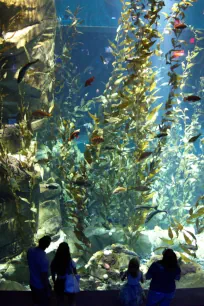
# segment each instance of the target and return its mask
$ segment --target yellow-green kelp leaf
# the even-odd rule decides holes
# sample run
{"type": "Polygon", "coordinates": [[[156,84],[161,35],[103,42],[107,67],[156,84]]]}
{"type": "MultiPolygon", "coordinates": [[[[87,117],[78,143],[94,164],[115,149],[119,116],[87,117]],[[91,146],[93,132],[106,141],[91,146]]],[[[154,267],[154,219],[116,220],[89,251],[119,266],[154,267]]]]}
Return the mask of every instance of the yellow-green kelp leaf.
{"type": "Polygon", "coordinates": [[[151,92],[155,89],[157,82],[156,81],[152,83],[149,90],[151,92]]]}
{"type": "Polygon", "coordinates": [[[168,238],[163,238],[159,237],[163,242],[169,245],[173,245],[174,243],[174,241],[172,240],[166,239],[168,238]]]}
{"type": "Polygon", "coordinates": [[[105,119],[105,122],[116,124],[122,121],[121,119],[113,117],[109,117],[111,118],[105,119]]]}
{"type": "Polygon", "coordinates": [[[192,221],[192,220],[197,218],[200,217],[204,216],[204,207],[201,208],[197,210],[199,211],[197,211],[190,215],[190,217],[185,221],[190,222],[192,221]]]}
{"type": "Polygon", "coordinates": [[[152,153],[152,151],[148,151],[144,152],[139,156],[138,161],[138,162],[149,157],[152,153]]]}
{"type": "Polygon", "coordinates": [[[151,193],[145,197],[145,201],[152,199],[154,195],[156,192],[153,192],[151,193]]]}
{"type": "Polygon", "coordinates": [[[190,235],[191,235],[192,238],[196,241],[197,241],[197,239],[195,235],[191,232],[187,230],[185,231],[190,235]]]}
{"type": "Polygon", "coordinates": [[[179,244],[180,248],[187,254],[194,257],[195,259],[196,257],[195,253],[190,251],[188,248],[181,244],[179,244]]]}
{"type": "Polygon", "coordinates": [[[174,235],[173,236],[173,232],[170,226],[168,229],[168,235],[170,239],[173,239],[174,235]]]}
{"type": "Polygon", "coordinates": [[[195,65],[195,63],[189,63],[186,68],[187,69],[189,69],[195,65]]]}
{"type": "Polygon", "coordinates": [[[163,104],[162,102],[161,104],[160,104],[153,109],[147,117],[147,120],[151,120],[155,121],[156,119],[157,113],[159,109],[160,109],[163,104]]]}
{"type": "Polygon", "coordinates": [[[118,188],[114,189],[113,194],[117,194],[118,193],[127,191],[127,188],[123,187],[116,187],[118,188]]]}
{"type": "Polygon", "coordinates": [[[99,123],[99,119],[94,115],[89,112],[88,111],[89,116],[93,119],[95,123],[99,123]]]}
{"type": "Polygon", "coordinates": [[[187,244],[192,244],[192,242],[190,238],[184,233],[183,234],[184,238],[187,244]]]}
{"type": "Polygon", "coordinates": [[[114,82],[114,85],[119,85],[126,77],[127,76],[123,76],[119,78],[114,82]]]}
{"type": "Polygon", "coordinates": [[[182,253],[180,252],[179,252],[180,255],[183,261],[187,263],[193,261],[182,253]]]}
{"type": "Polygon", "coordinates": [[[149,143],[149,141],[144,141],[139,145],[139,149],[142,151],[143,151],[148,147],[149,143]]]}
{"type": "Polygon", "coordinates": [[[166,246],[159,246],[161,247],[157,247],[157,248],[152,251],[154,252],[159,250],[163,250],[166,249],[166,246]]]}
{"type": "Polygon", "coordinates": [[[29,199],[23,198],[19,196],[19,197],[22,201],[28,203],[26,204],[30,204],[31,203],[27,200],[29,199]]]}
{"type": "Polygon", "coordinates": [[[85,152],[84,153],[84,157],[88,164],[91,164],[93,161],[92,155],[89,149],[90,148],[86,148],[85,152]]]}
{"type": "Polygon", "coordinates": [[[193,213],[193,209],[192,207],[189,211],[189,214],[192,215],[193,213]]]}

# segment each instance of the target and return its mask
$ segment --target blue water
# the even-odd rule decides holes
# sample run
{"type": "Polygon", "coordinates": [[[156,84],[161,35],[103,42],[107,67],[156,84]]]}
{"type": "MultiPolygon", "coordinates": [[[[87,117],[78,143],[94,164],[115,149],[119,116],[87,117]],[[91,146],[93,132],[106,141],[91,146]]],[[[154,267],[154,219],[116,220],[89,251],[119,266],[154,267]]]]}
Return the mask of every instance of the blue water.
{"type": "Polygon", "coordinates": [[[79,16],[84,21],[83,25],[86,26],[109,26],[107,27],[117,26],[117,22],[120,15],[121,8],[122,6],[120,1],[118,0],[79,0],[75,1],[61,0],[56,0],[56,5],[58,17],[60,18],[62,23],[65,24],[69,23],[69,18],[67,18],[66,9],[68,6],[71,11],[75,10],[77,6],[80,6],[82,9],[79,16]]]}
{"type": "MultiPolygon", "coordinates": [[[[91,86],[87,87],[82,87],[80,95],[87,101],[102,94],[104,90],[112,71],[112,63],[114,58],[110,51],[109,40],[114,41],[122,6],[120,0],[79,0],[75,1],[61,0],[56,1],[57,14],[61,25],[65,27],[73,21],[69,19],[66,8],[73,11],[79,6],[82,8],[78,16],[83,22],[81,26],[82,35],[77,39],[82,43],[79,47],[75,49],[72,59],[77,70],[81,75],[81,84],[84,84],[87,79],[94,76],[95,80],[91,86]],[[87,26],[95,30],[92,32],[83,31],[87,26]],[[102,63],[100,57],[102,55],[107,64],[105,65],[102,63]],[[112,30],[111,31],[104,30],[104,27],[112,30]]],[[[185,20],[186,24],[191,24],[198,29],[202,28],[204,24],[204,1],[199,0],[191,7],[185,11],[186,16],[185,20]]],[[[153,65],[157,69],[161,69],[161,73],[156,77],[161,79],[158,84],[160,88],[159,95],[163,97],[162,99],[166,100],[170,91],[170,86],[160,86],[161,85],[168,82],[169,78],[167,74],[169,67],[165,63],[165,59],[162,60],[157,57],[152,57],[153,65]]],[[[186,44],[182,46],[187,57],[188,52],[193,50],[195,45],[195,39],[193,34],[186,29],[182,34],[180,39],[184,40],[186,44]]],[[[203,76],[203,70],[201,66],[198,66],[192,70],[191,85],[195,87],[198,92],[199,86],[198,82],[199,78],[203,76]]],[[[171,40],[174,35],[167,32],[164,36],[164,41],[162,45],[162,51],[164,55],[171,47],[171,40]]],[[[79,147],[82,152],[84,152],[84,147],[82,143],[88,143],[89,139],[86,131],[83,130],[80,136],[83,140],[79,147]]],[[[163,12],[169,13],[173,4],[178,2],[173,0],[166,0],[163,12]]],[[[158,26],[160,32],[163,32],[167,23],[164,16],[161,14],[160,24],[158,26]]],[[[92,122],[91,118],[84,112],[83,124],[92,122]]],[[[92,113],[98,113],[98,105],[92,105],[92,113]]],[[[193,107],[189,104],[189,117],[193,112],[193,107]]],[[[158,117],[157,122],[160,122],[162,112],[158,117]]],[[[158,100],[158,104],[162,102],[162,100],[158,100]]],[[[180,68],[177,72],[182,72],[180,68]]],[[[79,103],[80,106],[80,98],[79,103]]]]}

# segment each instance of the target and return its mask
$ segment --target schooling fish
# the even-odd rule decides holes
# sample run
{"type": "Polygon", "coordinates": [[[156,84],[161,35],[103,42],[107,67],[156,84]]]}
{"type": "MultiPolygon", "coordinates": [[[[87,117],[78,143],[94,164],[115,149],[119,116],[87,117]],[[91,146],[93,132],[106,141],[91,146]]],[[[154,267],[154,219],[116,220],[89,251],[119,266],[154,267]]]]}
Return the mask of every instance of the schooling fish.
{"type": "Polygon", "coordinates": [[[156,135],[155,138],[159,138],[164,137],[169,135],[166,133],[160,133],[156,135]]]}
{"type": "Polygon", "coordinates": [[[173,57],[173,59],[176,58],[184,56],[185,53],[184,50],[175,50],[177,51],[173,51],[172,59],[173,57]]]}
{"type": "Polygon", "coordinates": [[[201,133],[197,134],[199,135],[194,136],[191,138],[190,138],[188,142],[191,143],[196,141],[201,135],[201,133]]]}
{"type": "Polygon", "coordinates": [[[128,190],[134,190],[144,192],[144,191],[148,191],[151,189],[149,187],[142,185],[144,186],[141,185],[137,185],[139,186],[128,187],[128,190]]]}
{"type": "Polygon", "coordinates": [[[191,96],[184,97],[184,101],[187,102],[196,102],[201,100],[201,98],[200,97],[195,95],[191,95],[191,96]]]}
{"type": "Polygon", "coordinates": [[[37,111],[33,111],[32,114],[33,117],[51,117],[52,115],[53,114],[40,110],[35,110],[37,111]]]}
{"type": "Polygon", "coordinates": [[[104,64],[106,64],[106,61],[102,55],[100,55],[101,62],[104,64]]]}
{"type": "Polygon", "coordinates": [[[74,130],[76,131],[72,132],[68,140],[69,141],[73,140],[74,138],[78,138],[80,133],[80,129],[77,129],[79,130],[74,130]]]}
{"type": "Polygon", "coordinates": [[[90,86],[95,79],[94,75],[93,77],[90,78],[86,80],[85,85],[85,87],[90,86]]]}
{"type": "Polygon", "coordinates": [[[178,19],[176,19],[174,23],[174,29],[184,29],[188,26],[183,23],[178,19]]]}
{"type": "Polygon", "coordinates": [[[171,128],[171,126],[169,125],[162,125],[164,126],[159,125],[159,129],[161,133],[165,133],[167,130],[171,128]]]}
{"type": "Polygon", "coordinates": [[[151,151],[145,151],[147,152],[143,152],[140,156],[138,160],[139,161],[140,161],[149,157],[152,153],[151,151]]]}
{"type": "Polygon", "coordinates": [[[156,214],[161,213],[166,213],[167,215],[167,211],[163,210],[158,210],[154,211],[147,215],[145,222],[145,224],[149,222],[156,214]]]}
{"type": "Polygon", "coordinates": [[[141,206],[136,206],[135,208],[136,210],[141,209],[153,209],[157,210],[158,206],[158,205],[151,206],[147,205],[139,205],[141,206]]]}
{"type": "Polygon", "coordinates": [[[174,25],[174,29],[184,29],[188,26],[183,23],[180,24],[175,26],[174,25]]]}
{"type": "Polygon", "coordinates": [[[55,183],[53,183],[46,185],[46,188],[49,189],[54,190],[59,188],[59,185],[55,183]]]}
{"type": "Polygon", "coordinates": [[[108,145],[102,148],[104,150],[113,150],[118,149],[114,146],[108,146],[108,145]]]}
{"type": "Polygon", "coordinates": [[[25,74],[27,71],[31,66],[39,61],[39,59],[36,60],[31,62],[30,62],[23,66],[19,72],[18,79],[17,78],[17,83],[20,83],[23,79],[25,75],[25,74]]]}
{"type": "Polygon", "coordinates": [[[86,186],[84,187],[88,186],[86,187],[91,186],[91,183],[85,180],[75,180],[77,181],[72,181],[72,183],[78,186],[86,186]]]}
{"type": "Polygon", "coordinates": [[[197,251],[198,249],[197,243],[196,245],[188,244],[180,244],[181,247],[186,248],[190,250],[197,251]]]}
{"type": "Polygon", "coordinates": [[[96,136],[91,139],[92,144],[97,145],[103,142],[104,142],[104,138],[101,136],[96,136]]]}
{"type": "Polygon", "coordinates": [[[118,188],[114,189],[113,194],[116,194],[120,192],[124,192],[127,191],[127,188],[123,187],[116,187],[118,188]]]}
{"type": "Polygon", "coordinates": [[[174,65],[170,67],[171,71],[172,71],[180,66],[180,64],[174,64],[174,65]]]}
{"type": "Polygon", "coordinates": [[[133,256],[139,257],[138,254],[133,251],[125,249],[124,248],[123,253],[128,255],[133,256]]]}

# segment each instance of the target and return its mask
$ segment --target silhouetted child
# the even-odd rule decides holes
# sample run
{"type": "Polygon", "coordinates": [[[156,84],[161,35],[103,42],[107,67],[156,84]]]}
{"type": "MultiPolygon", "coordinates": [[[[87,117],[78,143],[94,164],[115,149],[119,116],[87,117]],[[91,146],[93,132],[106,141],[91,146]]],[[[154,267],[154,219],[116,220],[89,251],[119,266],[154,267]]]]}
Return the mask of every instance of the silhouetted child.
{"type": "Polygon", "coordinates": [[[146,279],[152,279],[150,285],[150,289],[148,295],[147,302],[146,306],[153,306],[157,305],[164,306],[169,306],[175,294],[175,290],[176,288],[175,284],[175,280],[179,280],[181,271],[177,261],[177,257],[173,250],[169,249],[165,249],[163,253],[163,259],[155,262],[151,265],[146,275],[146,279]]]}
{"type": "Polygon", "coordinates": [[[143,273],[140,271],[139,266],[140,268],[140,263],[138,258],[132,258],[129,263],[128,270],[124,273],[122,273],[121,278],[121,280],[125,280],[127,277],[127,282],[122,288],[120,294],[120,299],[123,306],[138,306],[142,304],[144,300],[144,292],[141,286],[140,282],[142,283],[144,282],[143,277],[143,273]]]}

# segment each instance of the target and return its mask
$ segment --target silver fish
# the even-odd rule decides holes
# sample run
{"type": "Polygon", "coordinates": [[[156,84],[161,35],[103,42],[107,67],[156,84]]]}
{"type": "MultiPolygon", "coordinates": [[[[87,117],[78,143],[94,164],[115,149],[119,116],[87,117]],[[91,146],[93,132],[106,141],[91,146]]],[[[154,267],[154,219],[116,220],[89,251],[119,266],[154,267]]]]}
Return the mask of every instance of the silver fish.
{"type": "Polygon", "coordinates": [[[151,206],[147,205],[142,205],[140,206],[136,206],[135,208],[136,210],[141,209],[153,209],[157,210],[158,206],[158,205],[151,206]]]}
{"type": "Polygon", "coordinates": [[[153,217],[157,214],[160,213],[166,213],[167,215],[167,211],[163,210],[158,210],[154,211],[147,215],[145,222],[145,224],[149,222],[152,218],[153,217]]]}
{"type": "Polygon", "coordinates": [[[182,245],[185,249],[186,248],[190,250],[197,251],[198,249],[197,243],[196,245],[188,244],[181,244],[181,247],[182,245]]]}
{"type": "Polygon", "coordinates": [[[133,256],[139,257],[138,254],[133,251],[128,250],[124,249],[123,252],[123,253],[128,255],[133,256]]]}

